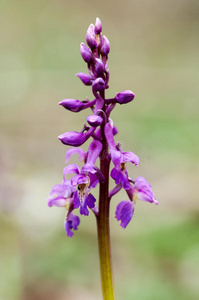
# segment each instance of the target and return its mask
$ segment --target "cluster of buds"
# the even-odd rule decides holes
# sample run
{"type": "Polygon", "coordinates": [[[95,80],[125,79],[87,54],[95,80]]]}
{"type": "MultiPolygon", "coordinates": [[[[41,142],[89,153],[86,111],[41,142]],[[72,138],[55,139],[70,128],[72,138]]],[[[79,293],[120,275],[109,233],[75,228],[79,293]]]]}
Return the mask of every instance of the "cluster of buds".
{"type": "Polygon", "coordinates": [[[64,99],[59,104],[71,112],[79,112],[85,109],[91,109],[92,114],[86,117],[87,124],[85,124],[80,132],[75,131],[63,133],[58,137],[63,144],[75,147],[66,152],[66,164],[72,155],[79,154],[79,160],[84,163],[82,168],[75,164],[71,164],[65,167],[63,171],[63,182],[54,186],[48,199],[48,206],[54,206],[65,207],[66,211],[65,224],[65,228],[66,232],[69,237],[73,236],[73,230],[77,230],[80,223],[79,216],[72,214],[74,210],[79,209],[80,214],[88,217],[90,209],[96,215],[98,215],[99,209],[95,198],[92,194],[92,189],[105,180],[104,174],[96,165],[97,158],[101,158],[105,155],[107,160],[113,163],[114,166],[110,174],[115,183],[115,187],[109,192],[109,200],[123,188],[126,192],[128,199],[120,202],[117,207],[115,216],[118,221],[121,221],[120,225],[125,229],[134,214],[134,205],[137,199],[153,203],[158,204],[155,198],[150,185],[143,177],[139,177],[134,180],[129,177],[126,167],[126,163],[130,162],[137,166],[139,162],[138,156],[131,152],[123,152],[119,143],[115,143],[114,138],[118,131],[110,117],[111,112],[116,104],[125,104],[131,102],[134,98],[134,94],[131,90],[126,90],[116,94],[114,98],[105,99],[105,91],[108,87],[109,78],[108,61],[108,56],[110,49],[110,44],[106,36],[102,35],[102,26],[101,21],[97,17],[95,25],[91,24],[87,31],[86,38],[87,46],[82,42],[80,46],[80,52],[83,59],[87,64],[89,74],[83,73],[76,74],[86,86],[92,86],[92,91],[95,99],[82,101],[75,99],[64,99]],[[86,142],[90,137],[91,141],[87,152],[78,147],[86,142]],[[75,174],[70,180],[65,178],[67,174],[75,174]],[[106,143],[108,151],[104,151],[104,145],[106,143]]]}

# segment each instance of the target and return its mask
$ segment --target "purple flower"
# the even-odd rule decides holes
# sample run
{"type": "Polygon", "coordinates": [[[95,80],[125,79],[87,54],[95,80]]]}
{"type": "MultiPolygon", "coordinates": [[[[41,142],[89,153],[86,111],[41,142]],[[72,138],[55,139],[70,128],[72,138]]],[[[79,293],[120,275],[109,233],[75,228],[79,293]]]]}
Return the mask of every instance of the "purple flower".
{"type": "Polygon", "coordinates": [[[121,221],[120,226],[124,228],[126,228],[126,227],[132,218],[134,213],[134,203],[129,200],[125,201],[121,201],[118,205],[116,209],[115,218],[119,221],[121,221]]]}
{"type": "Polygon", "coordinates": [[[122,151],[120,146],[116,147],[114,140],[112,126],[108,122],[105,126],[105,134],[110,150],[111,157],[113,162],[115,166],[112,170],[111,172],[111,176],[115,181],[116,184],[122,183],[123,188],[125,189],[129,189],[130,187],[129,181],[128,178],[128,174],[125,165],[127,161],[131,162],[137,166],[139,162],[139,160],[138,156],[131,152],[124,152],[122,151]]]}
{"type": "Polygon", "coordinates": [[[73,230],[77,230],[80,223],[80,219],[79,217],[75,215],[71,212],[68,216],[66,216],[64,224],[65,230],[68,237],[71,237],[75,234],[71,231],[73,230]]]}
{"type": "Polygon", "coordinates": [[[137,200],[145,201],[148,202],[158,204],[158,202],[155,198],[152,190],[150,185],[145,178],[141,177],[137,177],[134,182],[134,187],[130,186],[130,188],[126,191],[129,198],[129,200],[123,201],[122,201],[117,205],[116,212],[115,216],[117,220],[121,222],[120,226],[124,228],[126,227],[132,218],[134,213],[134,204],[135,206],[137,200]]]}

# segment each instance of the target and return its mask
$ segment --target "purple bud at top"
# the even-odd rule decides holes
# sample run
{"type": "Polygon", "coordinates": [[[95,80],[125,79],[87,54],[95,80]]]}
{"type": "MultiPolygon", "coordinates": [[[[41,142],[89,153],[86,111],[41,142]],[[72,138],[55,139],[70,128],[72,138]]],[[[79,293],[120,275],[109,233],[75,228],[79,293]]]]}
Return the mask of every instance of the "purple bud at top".
{"type": "Polygon", "coordinates": [[[80,78],[80,79],[84,84],[88,86],[92,85],[92,80],[90,76],[88,74],[80,72],[81,73],[77,73],[76,76],[80,78]]]}
{"type": "Polygon", "coordinates": [[[91,52],[89,48],[83,43],[81,43],[80,46],[80,52],[82,57],[86,63],[89,63],[91,60],[91,52]]]}
{"type": "Polygon", "coordinates": [[[95,25],[94,30],[95,34],[100,34],[102,31],[102,24],[99,18],[97,16],[95,25]]]}
{"type": "Polygon", "coordinates": [[[66,99],[62,100],[60,103],[59,101],[59,105],[61,105],[65,108],[73,112],[79,112],[81,109],[83,105],[84,104],[80,101],[75,99],[66,99]]]}
{"type": "Polygon", "coordinates": [[[133,100],[135,96],[133,92],[129,90],[126,90],[122,92],[117,94],[115,98],[118,103],[121,104],[125,104],[132,101],[133,100]]]}
{"type": "Polygon", "coordinates": [[[100,116],[96,115],[91,115],[86,118],[89,125],[94,126],[92,127],[96,127],[102,124],[103,120],[100,116]]]}
{"type": "Polygon", "coordinates": [[[73,131],[71,132],[67,132],[58,136],[58,137],[62,143],[66,145],[73,146],[77,147],[82,145],[86,140],[86,135],[84,133],[80,132],[73,131]]]}
{"type": "Polygon", "coordinates": [[[110,45],[109,41],[105,35],[104,35],[102,39],[102,52],[104,55],[108,55],[108,54],[110,51],[110,45]]]}
{"type": "Polygon", "coordinates": [[[101,78],[96,78],[98,79],[94,80],[92,85],[93,91],[97,92],[98,91],[103,91],[105,88],[105,84],[104,80],[100,77],[101,78]]]}
{"type": "Polygon", "coordinates": [[[87,32],[86,37],[86,41],[88,45],[91,49],[96,49],[97,47],[97,42],[95,38],[94,27],[94,26],[95,25],[91,24],[88,29],[87,32]]]}
{"type": "Polygon", "coordinates": [[[99,76],[103,74],[104,70],[104,66],[101,60],[102,59],[96,58],[95,61],[95,71],[97,76],[99,76]]]}

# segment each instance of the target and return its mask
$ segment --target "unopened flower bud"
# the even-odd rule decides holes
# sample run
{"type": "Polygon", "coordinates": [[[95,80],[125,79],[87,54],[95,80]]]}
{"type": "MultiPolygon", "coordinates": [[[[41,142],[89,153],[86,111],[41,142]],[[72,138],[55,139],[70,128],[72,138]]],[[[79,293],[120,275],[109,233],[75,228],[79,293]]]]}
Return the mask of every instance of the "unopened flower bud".
{"type": "Polygon", "coordinates": [[[80,79],[84,84],[88,86],[92,85],[92,81],[91,77],[87,74],[80,72],[81,73],[77,73],[76,76],[80,78],[80,79]]]}
{"type": "Polygon", "coordinates": [[[82,57],[86,63],[89,63],[91,60],[91,52],[89,48],[83,43],[81,43],[80,46],[80,52],[82,57]]]}
{"type": "Polygon", "coordinates": [[[95,38],[94,27],[94,26],[95,25],[91,24],[88,29],[87,32],[86,37],[86,41],[88,45],[91,49],[96,49],[97,47],[97,42],[95,38]]]}
{"type": "Polygon", "coordinates": [[[81,132],[71,131],[72,132],[67,132],[60,135],[58,137],[61,142],[66,145],[73,146],[77,147],[82,145],[86,140],[86,136],[85,134],[81,132]]]}
{"type": "Polygon", "coordinates": [[[75,99],[66,99],[62,100],[60,103],[59,101],[59,105],[61,105],[68,110],[72,111],[73,112],[78,112],[82,109],[83,105],[84,104],[80,101],[75,99]]]}
{"type": "Polygon", "coordinates": [[[99,18],[97,16],[94,30],[95,34],[100,34],[102,31],[102,24],[99,18]]]}
{"type": "Polygon", "coordinates": [[[95,61],[95,71],[97,76],[99,76],[103,74],[104,70],[104,66],[101,60],[102,59],[96,58],[95,61]]]}
{"type": "Polygon", "coordinates": [[[104,55],[108,55],[109,51],[110,51],[110,45],[109,41],[105,35],[104,35],[102,39],[102,52],[104,55]]]}
{"type": "Polygon", "coordinates": [[[101,117],[97,115],[91,115],[86,118],[89,125],[94,126],[92,127],[96,127],[102,124],[103,120],[102,117],[101,117]]]}
{"type": "Polygon", "coordinates": [[[98,91],[103,91],[105,88],[105,84],[104,80],[100,77],[101,78],[96,78],[98,79],[94,80],[92,85],[93,91],[97,92],[98,91]]]}
{"type": "Polygon", "coordinates": [[[115,98],[118,103],[121,104],[125,104],[132,101],[133,100],[135,96],[133,92],[129,90],[126,90],[122,92],[117,94],[115,98]]]}

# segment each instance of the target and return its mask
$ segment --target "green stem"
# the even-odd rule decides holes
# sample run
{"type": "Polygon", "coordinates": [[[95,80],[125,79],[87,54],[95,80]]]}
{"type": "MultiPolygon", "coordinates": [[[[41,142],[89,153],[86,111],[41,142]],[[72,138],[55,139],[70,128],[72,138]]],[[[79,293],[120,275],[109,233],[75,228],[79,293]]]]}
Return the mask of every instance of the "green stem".
{"type": "Polygon", "coordinates": [[[100,262],[101,280],[102,288],[103,300],[115,300],[113,285],[111,256],[110,237],[109,218],[109,214],[110,202],[108,194],[109,186],[109,167],[110,163],[106,156],[108,152],[107,153],[108,148],[107,143],[103,133],[102,135],[103,145],[102,154],[100,158],[100,169],[103,174],[105,178],[105,181],[100,183],[99,206],[99,213],[97,217],[98,240],[99,254],[100,262]]]}

